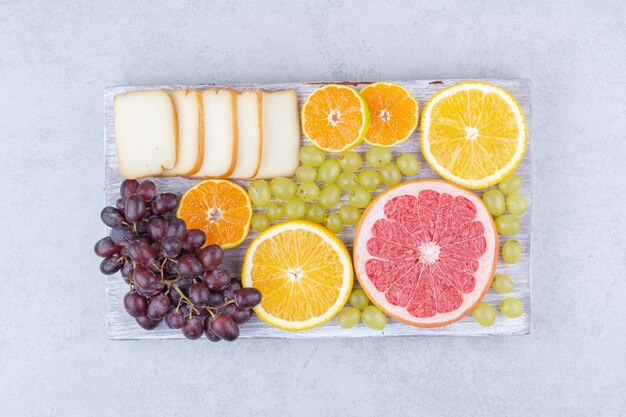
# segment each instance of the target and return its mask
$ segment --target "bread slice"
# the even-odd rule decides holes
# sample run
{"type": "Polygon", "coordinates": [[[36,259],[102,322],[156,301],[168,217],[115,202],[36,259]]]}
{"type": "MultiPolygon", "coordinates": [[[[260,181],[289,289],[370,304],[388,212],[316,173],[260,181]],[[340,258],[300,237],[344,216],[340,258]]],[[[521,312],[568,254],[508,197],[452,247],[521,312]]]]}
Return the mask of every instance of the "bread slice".
{"type": "Polygon", "coordinates": [[[202,165],[203,157],[203,144],[204,140],[202,110],[202,98],[200,92],[196,90],[178,90],[168,92],[173,100],[178,122],[178,141],[176,158],[176,162],[172,169],[165,170],[162,175],[164,176],[191,175],[199,170],[202,165]]]}
{"type": "Polygon", "coordinates": [[[260,91],[246,91],[238,94],[237,99],[238,146],[237,166],[231,176],[232,178],[245,179],[253,178],[257,173],[260,167],[262,146],[262,97],[260,91]]]}
{"type": "Polygon", "coordinates": [[[120,175],[125,178],[130,179],[160,175],[166,169],[171,169],[175,165],[178,135],[177,120],[176,114],[172,100],[166,91],[158,90],[147,90],[124,93],[116,95],[114,99],[114,128],[120,175]]]}
{"type": "Polygon", "coordinates": [[[221,89],[223,90],[210,89],[202,91],[204,140],[204,154],[202,166],[192,177],[197,178],[220,177],[229,177],[235,169],[237,157],[237,94],[234,90],[221,89]]]}
{"type": "Polygon", "coordinates": [[[294,175],[295,171],[299,164],[300,134],[299,117],[296,90],[285,90],[274,92],[262,92],[262,111],[263,133],[261,164],[259,171],[254,178],[271,178],[281,176],[289,177],[294,175]]]}

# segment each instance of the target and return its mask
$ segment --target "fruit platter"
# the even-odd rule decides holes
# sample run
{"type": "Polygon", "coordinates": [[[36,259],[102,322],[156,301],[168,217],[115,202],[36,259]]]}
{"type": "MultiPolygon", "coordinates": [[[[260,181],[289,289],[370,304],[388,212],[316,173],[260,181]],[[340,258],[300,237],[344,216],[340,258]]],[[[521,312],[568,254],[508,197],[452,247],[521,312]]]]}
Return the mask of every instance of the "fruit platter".
{"type": "Polygon", "coordinates": [[[530,90],[528,80],[416,80],[404,81],[212,85],[164,85],[108,87],[105,91],[105,206],[100,215],[107,229],[94,248],[107,283],[107,332],[111,339],[200,339],[215,342],[247,338],[308,338],[438,335],[509,335],[530,333],[530,261],[531,203],[530,90]]]}

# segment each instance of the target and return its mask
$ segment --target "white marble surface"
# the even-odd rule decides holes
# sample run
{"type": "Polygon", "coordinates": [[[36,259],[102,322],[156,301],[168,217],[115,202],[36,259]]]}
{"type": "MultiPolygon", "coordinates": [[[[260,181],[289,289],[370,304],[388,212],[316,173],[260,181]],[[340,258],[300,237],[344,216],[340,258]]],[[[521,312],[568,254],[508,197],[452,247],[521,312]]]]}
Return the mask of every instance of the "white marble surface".
{"type": "Polygon", "coordinates": [[[622,1],[586,2],[390,2],[346,1],[218,2],[27,2],[0,0],[0,249],[3,317],[0,321],[0,416],[186,416],[193,415],[376,416],[387,415],[626,416],[626,236],[623,208],[626,202],[626,85],[623,78],[626,65],[626,6],[622,1]],[[528,336],[469,338],[438,337],[329,340],[242,340],[233,344],[178,341],[108,341],[105,326],[105,283],[91,248],[103,231],[97,217],[103,203],[102,98],[104,86],[130,84],[338,80],[347,79],[528,78],[532,81],[533,197],[533,329],[528,336]]]}

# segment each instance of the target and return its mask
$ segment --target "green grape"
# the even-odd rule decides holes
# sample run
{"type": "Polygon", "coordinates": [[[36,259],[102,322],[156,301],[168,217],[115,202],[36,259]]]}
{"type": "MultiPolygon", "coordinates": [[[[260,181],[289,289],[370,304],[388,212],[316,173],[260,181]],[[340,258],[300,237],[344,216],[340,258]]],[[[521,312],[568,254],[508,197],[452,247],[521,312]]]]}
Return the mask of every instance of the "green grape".
{"type": "Polygon", "coordinates": [[[349,225],[353,225],[357,224],[360,218],[361,214],[359,209],[350,205],[342,205],[339,209],[338,213],[339,217],[344,224],[349,225]]]}
{"type": "Polygon", "coordinates": [[[338,315],[337,320],[339,326],[346,329],[354,327],[358,322],[360,318],[360,313],[358,309],[353,307],[347,307],[338,315]]]}
{"type": "Polygon", "coordinates": [[[511,214],[518,215],[522,215],[526,211],[528,207],[528,203],[526,199],[522,194],[515,193],[509,195],[506,199],[506,205],[507,209],[511,214]]]}
{"type": "Polygon", "coordinates": [[[401,181],[401,173],[397,166],[392,162],[391,162],[383,166],[380,170],[380,174],[382,178],[383,183],[388,186],[393,186],[399,184],[401,181]]]}
{"type": "Polygon", "coordinates": [[[356,173],[351,172],[342,172],[337,178],[336,182],[340,189],[344,191],[349,190],[358,185],[358,181],[356,173]]]}
{"type": "Polygon", "coordinates": [[[353,290],[349,298],[350,304],[358,309],[363,309],[369,305],[369,299],[363,289],[358,288],[353,290]]]}
{"type": "Polygon", "coordinates": [[[334,207],[341,195],[340,187],[336,184],[329,184],[320,191],[319,198],[319,205],[324,208],[328,209],[334,207]]]}
{"type": "Polygon", "coordinates": [[[248,193],[251,200],[254,205],[259,207],[263,207],[267,205],[270,201],[271,197],[270,188],[266,180],[255,180],[250,183],[248,190],[248,193]]]}
{"type": "Polygon", "coordinates": [[[283,216],[284,210],[283,206],[280,203],[276,202],[271,202],[266,208],[266,213],[267,217],[271,220],[277,220],[281,218],[283,216]]]}
{"type": "Polygon", "coordinates": [[[500,293],[510,293],[514,288],[514,284],[512,280],[507,276],[503,274],[496,274],[493,281],[492,285],[495,290],[500,293]]]}
{"type": "Polygon", "coordinates": [[[389,163],[392,159],[392,155],[390,150],[386,148],[380,147],[371,147],[366,153],[366,160],[368,164],[372,167],[376,168],[380,168],[389,163]]]}
{"type": "Polygon", "coordinates": [[[283,200],[288,200],[292,199],[295,195],[298,189],[298,185],[292,180],[288,178],[282,177],[277,177],[272,179],[270,183],[270,188],[273,195],[283,200]]]}
{"type": "Polygon", "coordinates": [[[381,184],[382,180],[380,176],[376,171],[369,169],[364,169],[358,176],[358,181],[361,186],[366,189],[372,191],[376,189],[381,184]]]}
{"type": "Polygon", "coordinates": [[[324,209],[318,205],[312,205],[308,207],[307,212],[307,218],[312,221],[318,223],[323,223],[326,219],[326,213],[324,209]]]}
{"type": "Polygon", "coordinates": [[[418,160],[411,154],[407,153],[404,153],[397,157],[396,163],[398,168],[403,175],[408,176],[413,176],[418,173],[420,168],[418,160]]]}
{"type": "Polygon", "coordinates": [[[295,220],[300,219],[306,214],[307,208],[305,202],[299,199],[293,199],[288,201],[285,205],[284,209],[285,213],[285,216],[291,220],[295,220]]]}
{"type": "Polygon", "coordinates": [[[383,312],[382,312],[375,306],[371,305],[364,308],[363,312],[361,314],[361,318],[364,324],[372,329],[377,330],[381,330],[385,327],[387,323],[387,319],[383,312]]]}
{"type": "Polygon", "coordinates": [[[332,232],[337,234],[341,232],[343,228],[343,223],[338,214],[334,213],[332,213],[327,216],[325,224],[327,229],[331,231],[332,232]]]}
{"type": "Polygon", "coordinates": [[[341,170],[339,162],[335,159],[328,159],[323,162],[318,171],[318,176],[319,180],[327,184],[334,183],[339,175],[341,170]]]}
{"type": "Polygon", "coordinates": [[[365,208],[370,203],[371,199],[370,193],[362,187],[356,187],[349,191],[348,197],[349,203],[353,206],[357,208],[365,208]]]}
{"type": "Polygon", "coordinates": [[[517,241],[513,240],[509,240],[504,243],[501,250],[502,257],[505,262],[509,264],[514,264],[518,262],[521,257],[522,253],[522,245],[517,241]]]}
{"type": "Polygon", "coordinates": [[[504,213],[505,207],[505,201],[504,196],[499,189],[492,189],[485,192],[482,197],[482,200],[490,214],[495,216],[499,216],[504,213]]]}
{"type": "Polygon", "coordinates": [[[505,215],[498,216],[495,220],[496,227],[499,233],[506,236],[512,236],[516,234],[520,231],[521,224],[519,218],[514,215],[510,214],[503,214],[505,215]]]}
{"type": "Polygon", "coordinates": [[[522,184],[522,179],[520,175],[516,174],[512,174],[502,180],[499,185],[500,190],[505,194],[512,194],[521,188],[522,184]]]}
{"type": "Polygon", "coordinates": [[[301,199],[306,202],[314,201],[320,195],[320,190],[316,183],[311,181],[305,181],[300,184],[297,193],[297,197],[301,199]]]}
{"type": "Polygon", "coordinates": [[[473,318],[478,324],[482,326],[489,327],[493,325],[496,317],[494,308],[490,305],[486,303],[482,302],[472,311],[473,318]]]}
{"type": "Polygon", "coordinates": [[[268,217],[263,213],[254,213],[251,219],[251,224],[252,228],[260,232],[264,230],[270,225],[270,221],[268,217]]]}
{"type": "Polygon", "coordinates": [[[518,317],[523,314],[524,308],[522,302],[518,299],[514,297],[508,297],[501,301],[500,310],[503,315],[510,318],[514,318],[518,317]]]}
{"type": "Polygon", "coordinates": [[[316,179],[317,175],[317,169],[313,167],[309,166],[302,165],[297,168],[295,174],[297,178],[301,181],[313,181],[316,179]]]}
{"type": "Polygon", "coordinates": [[[325,155],[321,150],[314,146],[309,145],[301,148],[299,156],[302,164],[308,166],[315,167],[319,167],[323,163],[325,159],[325,155]]]}
{"type": "Polygon", "coordinates": [[[359,154],[353,151],[346,151],[339,157],[339,161],[341,169],[348,172],[352,172],[358,170],[362,164],[362,160],[359,154]]]}

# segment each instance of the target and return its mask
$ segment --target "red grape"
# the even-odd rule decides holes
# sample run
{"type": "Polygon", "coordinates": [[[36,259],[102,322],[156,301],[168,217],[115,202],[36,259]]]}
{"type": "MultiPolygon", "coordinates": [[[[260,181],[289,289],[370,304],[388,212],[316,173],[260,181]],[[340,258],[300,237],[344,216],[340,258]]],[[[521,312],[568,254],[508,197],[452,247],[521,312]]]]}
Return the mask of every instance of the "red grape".
{"type": "Polygon", "coordinates": [[[182,245],[180,240],[174,237],[168,237],[163,240],[161,244],[162,253],[169,258],[176,258],[179,254],[182,248],[182,245]]]}
{"type": "Polygon", "coordinates": [[[220,291],[224,290],[229,287],[230,281],[230,274],[224,269],[219,268],[213,270],[204,272],[202,279],[206,284],[210,290],[215,291],[220,291]]]}
{"type": "Polygon", "coordinates": [[[136,193],[139,186],[139,182],[135,180],[124,180],[121,184],[120,189],[120,193],[121,197],[125,199],[132,194],[136,193]]]}
{"type": "Polygon", "coordinates": [[[124,215],[126,219],[130,222],[135,222],[142,219],[146,213],[146,207],[145,203],[143,199],[140,195],[136,194],[131,194],[127,199],[125,204],[124,215]]]}
{"type": "Polygon", "coordinates": [[[203,283],[195,283],[190,286],[189,292],[189,297],[193,303],[193,304],[197,306],[201,306],[208,305],[209,300],[210,292],[206,285],[203,283]]]}
{"type": "Polygon", "coordinates": [[[146,315],[147,306],[147,302],[146,298],[134,292],[128,292],[124,297],[123,303],[125,308],[129,315],[133,317],[138,317],[146,315]]]}
{"type": "Polygon", "coordinates": [[[262,297],[260,291],[255,288],[243,288],[235,291],[234,299],[236,306],[241,309],[249,309],[254,307],[260,303],[262,297]]]}
{"type": "Polygon", "coordinates": [[[159,323],[159,321],[158,320],[154,320],[146,316],[135,317],[136,322],[143,328],[147,330],[151,330],[157,327],[159,323]]]}
{"type": "Polygon", "coordinates": [[[178,312],[175,308],[171,308],[165,316],[165,321],[166,325],[172,329],[181,329],[185,322],[185,318],[183,314],[179,310],[178,312]]]}
{"type": "Polygon", "coordinates": [[[120,198],[116,200],[116,207],[123,215],[123,213],[125,206],[125,202],[126,200],[122,198],[120,198]]]}
{"type": "Polygon", "coordinates": [[[146,315],[150,318],[154,320],[159,320],[163,318],[169,309],[171,305],[169,298],[163,294],[157,294],[150,299],[147,306],[146,315]]]}
{"type": "Polygon", "coordinates": [[[134,271],[133,276],[133,280],[136,286],[140,287],[146,290],[153,289],[156,285],[158,281],[156,274],[151,271],[147,268],[142,266],[137,266],[134,271]]]}
{"type": "Polygon", "coordinates": [[[148,222],[148,234],[153,240],[158,241],[162,241],[166,237],[167,227],[167,221],[162,218],[161,216],[151,218],[148,222]]]}
{"type": "Polygon", "coordinates": [[[176,218],[169,221],[167,226],[166,237],[175,237],[182,240],[186,232],[186,225],[184,221],[180,219],[176,218]]]}
{"type": "Polygon", "coordinates": [[[98,256],[103,257],[108,257],[120,251],[120,247],[109,237],[106,237],[101,239],[96,243],[94,247],[94,251],[98,256]]]}
{"type": "Polygon", "coordinates": [[[154,213],[162,215],[168,213],[172,211],[177,208],[178,202],[178,198],[175,194],[171,193],[164,193],[156,196],[152,202],[152,209],[154,213]]]}
{"type": "Polygon", "coordinates": [[[197,339],[202,336],[203,330],[203,325],[202,320],[196,317],[192,317],[185,320],[185,322],[182,328],[182,331],[185,337],[189,339],[197,339]]]}
{"type": "Polygon", "coordinates": [[[212,270],[218,267],[222,263],[224,255],[222,249],[217,245],[209,245],[201,250],[197,255],[197,259],[201,262],[205,270],[212,270]]]}
{"type": "Polygon", "coordinates": [[[100,266],[100,270],[103,274],[107,275],[111,275],[117,272],[121,269],[123,264],[120,260],[119,254],[114,254],[102,260],[100,266]]]}
{"type": "Polygon", "coordinates": [[[132,232],[125,226],[118,226],[112,228],[110,234],[111,238],[115,244],[120,245],[125,241],[130,241],[133,237],[132,232]]]}
{"type": "Polygon", "coordinates": [[[132,259],[139,265],[144,266],[148,266],[152,264],[157,258],[157,254],[155,250],[147,243],[143,240],[137,238],[130,243],[129,248],[129,254],[132,259]]]}
{"type": "Polygon", "coordinates": [[[183,277],[192,278],[199,276],[203,271],[202,265],[194,256],[190,255],[185,255],[180,257],[178,263],[178,271],[183,277]]]}
{"type": "Polygon", "coordinates": [[[211,328],[215,334],[224,340],[230,341],[234,341],[238,337],[239,333],[239,328],[238,326],[230,315],[222,313],[217,316],[212,320],[211,324],[211,328]]]}
{"type": "Polygon", "coordinates": [[[197,229],[191,229],[186,232],[182,239],[182,246],[185,250],[192,251],[201,247],[206,241],[206,237],[205,233],[201,230],[197,229]]]}
{"type": "Polygon", "coordinates": [[[225,313],[231,316],[234,321],[239,324],[243,324],[249,320],[251,316],[251,309],[243,309],[245,310],[239,309],[235,304],[230,304],[224,309],[224,313],[225,313]]]}
{"type": "Polygon", "coordinates": [[[116,208],[111,206],[107,206],[102,210],[100,215],[101,219],[106,226],[113,227],[119,226],[123,223],[124,218],[123,214],[116,208]]]}
{"type": "Polygon", "coordinates": [[[221,338],[215,334],[215,333],[212,328],[212,319],[206,319],[204,325],[204,329],[206,336],[209,340],[213,342],[217,342],[221,341],[221,338]]]}
{"type": "Polygon", "coordinates": [[[155,184],[151,181],[148,180],[143,182],[139,185],[137,189],[137,193],[142,197],[145,202],[150,202],[155,198],[156,194],[156,188],[155,184]]]}

